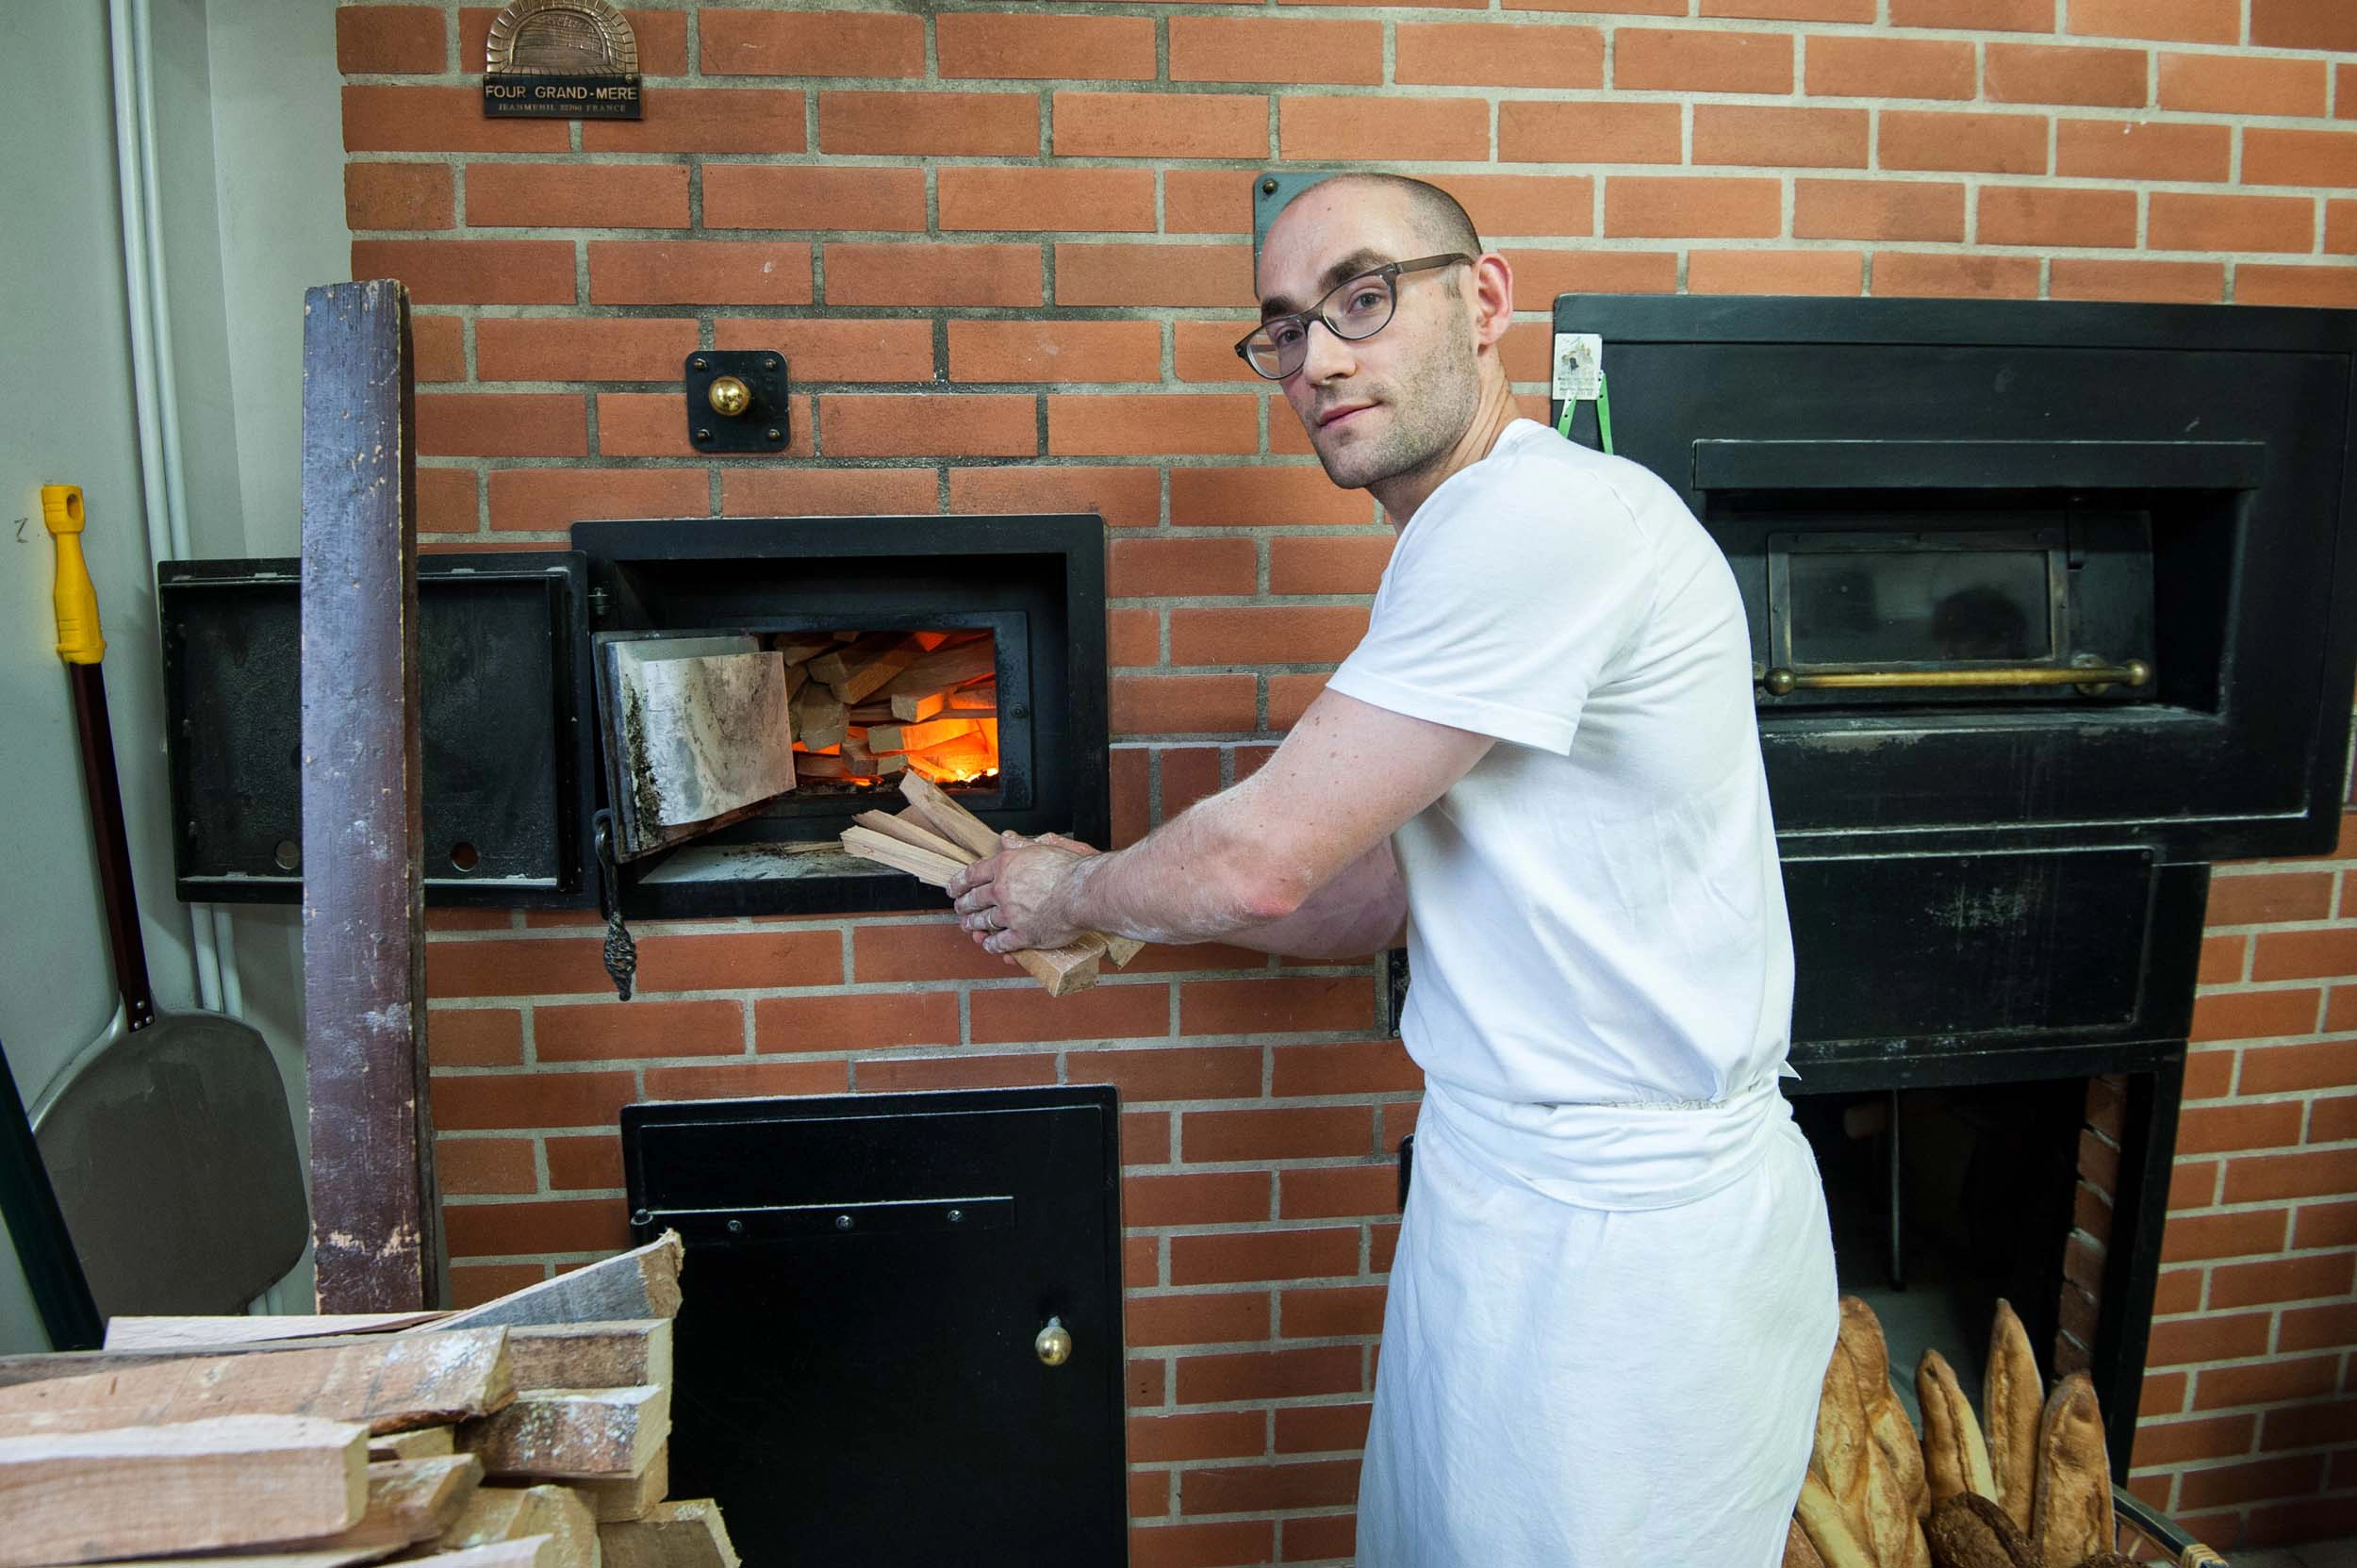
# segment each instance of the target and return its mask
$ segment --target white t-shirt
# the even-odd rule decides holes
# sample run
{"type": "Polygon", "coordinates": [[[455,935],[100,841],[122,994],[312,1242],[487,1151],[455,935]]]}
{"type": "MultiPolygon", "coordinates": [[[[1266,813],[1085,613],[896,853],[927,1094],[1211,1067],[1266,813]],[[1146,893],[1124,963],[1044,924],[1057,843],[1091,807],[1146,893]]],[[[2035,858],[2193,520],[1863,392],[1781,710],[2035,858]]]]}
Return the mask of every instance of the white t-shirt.
{"type": "Polygon", "coordinates": [[[1754,710],[1751,651],[1740,595],[1722,553],[1673,489],[1638,464],[1595,453],[1525,419],[1508,426],[1487,457],[1443,481],[1404,528],[1376,594],[1368,635],[1330,679],[1332,689],[1392,711],[1497,737],[1500,744],[1393,837],[1409,907],[1410,987],[1401,1032],[1431,1081],[1508,1110],[1574,1105],[1722,1101],[1775,1077],[1787,1053],[1792,986],[1790,938],[1754,710]]]}

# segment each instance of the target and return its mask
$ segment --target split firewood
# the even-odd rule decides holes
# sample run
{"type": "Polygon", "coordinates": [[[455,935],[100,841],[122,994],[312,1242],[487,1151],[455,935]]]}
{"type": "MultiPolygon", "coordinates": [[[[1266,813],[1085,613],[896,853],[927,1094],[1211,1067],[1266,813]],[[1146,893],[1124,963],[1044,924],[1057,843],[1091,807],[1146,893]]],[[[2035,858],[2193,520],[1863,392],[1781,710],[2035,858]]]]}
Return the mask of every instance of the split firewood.
{"type": "Polygon", "coordinates": [[[503,1330],[437,1331],[430,1341],[405,1334],[364,1338],[320,1347],[205,1358],[178,1358],[148,1366],[0,1389],[0,1435],[75,1431],[243,1414],[302,1416],[363,1423],[372,1432],[387,1433],[486,1415],[505,1406],[516,1393],[503,1330]]]}
{"type": "Polygon", "coordinates": [[[516,1386],[519,1393],[565,1389],[600,1389],[669,1385],[672,1378],[672,1321],[661,1318],[620,1322],[519,1327],[509,1330],[509,1350],[516,1386]]]}
{"type": "Polygon", "coordinates": [[[682,1299],[679,1282],[684,1246],[676,1231],[668,1230],[652,1243],[455,1313],[419,1334],[499,1325],[596,1324],[651,1318],[675,1318],[682,1299]]]}
{"type": "MultiPolygon", "coordinates": [[[[999,835],[931,783],[913,773],[902,780],[902,794],[943,835],[951,838],[977,859],[990,857],[1003,848],[999,835]]],[[[1125,966],[1146,944],[1135,939],[1085,933],[1081,942],[1097,942],[1118,968],[1125,966]]]]}
{"type": "Polygon", "coordinates": [[[437,1568],[565,1568],[555,1538],[546,1535],[536,1535],[505,1542],[497,1542],[435,1554],[432,1560],[437,1568]]]}
{"type": "Polygon", "coordinates": [[[645,1470],[669,1433],[669,1388],[664,1387],[527,1392],[496,1414],[459,1424],[457,1446],[481,1458],[487,1476],[558,1479],[635,1476],[645,1470]]]}
{"type": "Polygon", "coordinates": [[[950,714],[972,718],[996,718],[997,706],[997,688],[995,677],[953,689],[948,693],[944,709],[950,714]]]}
{"type": "Polygon", "coordinates": [[[577,1479],[566,1483],[581,1496],[600,1524],[643,1517],[668,1495],[669,1489],[668,1441],[655,1454],[646,1471],[641,1476],[602,1479],[577,1479]]]}
{"type": "Polygon", "coordinates": [[[927,722],[870,726],[866,745],[877,753],[925,751],[948,743],[981,735],[981,727],[976,721],[960,718],[946,718],[927,722]]]}
{"type": "Polygon", "coordinates": [[[367,1467],[367,1502],[360,1521],[335,1534],[272,1543],[272,1551],[335,1552],[368,1549],[388,1555],[440,1537],[469,1505],[484,1478],[481,1464],[471,1455],[451,1455],[417,1461],[371,1462],[367,1467]]]}
{"type": "Polygon", "coordinates": [[[965,864],[970,864],[970,857],[957,845],[934,833],[917,821],[911,820],[906,813],[896,815],[874,810],[857,813],[853,819],[855,823],[917,849],[965,864]]]}
{"type": "Polygon", "coordinates": [[[798,774],[803,779],[834,780],[876,779],[872,764],[863,767],[838,751],[818,753],[795,752],[798,774]]]}
{"type": "Polygon", "coordinates": [[[838,646],[834,637],[825,634],[790,634],[778,637],[776,645],[789,667],[800,667],[820,654],[829,652],[838,646]]]}
{"type": "Polygon", "coordinates": [[[947,646],[914,662],[880,688],[886,698],[943,691],[996,675],[995,642],[986,636],[976,640],[947,646]]]}
{"type": "Polygon", "coordinates": [[[455,1453],[453,1427],[441,1426],[388,1434],[371,1434],[368,1454],[371,1462],[422,1460],[452,1455],[455,1453]]]}
{"type": "Polygon", "coordinates": [[[807,685],[790,701],[793,736],[799,747],[816,752],[839,745],[848,733],[848,709],[831,691],[817,683],[807,685]]]}
{"type": "Polygon", "coordinates": [[[357,1424],[285,1415],[239,1415],[166,1425],[127,1425],[98,1431],[0,1439],[0,1568],[84,1562],[168,1552],[228,1548],[333,1534],[359,1522],[367,1504],[366,1428],[357,1424]]]}
{"type": "MultiPolygon", "coordinates": [[[[858,659],[846,659],[847,670],[841,677],[828,681],[834,695],[847,704],[860,703],[926,655],[925,648],[915,638],[901,636],[858,659]]],[[[814,677],[817,673],[814,662],[814,677]]]]}
{"type": "Polygon", "coordinates": [[[602,1525],[598,1531],[605,1568],[739,1568],[740,1560],[729,1538],[718,1505],[709,1498],[658,1503],[643,1519],[602,1525]]]}
{"type": "Polygon", "coordinates": [[[140,1351],[196,1348],[211,1351],[247,1341],[267,1342],[395,1331],[432,1323],[449,1315],[441,1312],[398,1312],[289,1316],[118,1316],[108,1320],[103,1346],[108,1351],[140,1351]]]}
{"type": "Polygon", "coordinates": [[[2074,1564],[2093,1553],[2115,1549],[2117,1531],[2105,1440],[2097,1396],[2085,1374],[2072,1373],[2058,1382],[2043,1409],[2038,1443],[2033,1524],[2029,1534],[2047,1563],[2074,1564]]]}
{"type": "Polygon", "coordinates": [[[801,693],[809,684],[810,678],[806,665],[790,665],[786,672],[786,691],[789,701],[801,693]]]}
{"type": "Polygon", "coordinates": [[[437,1544],[440,1550],[453,1550],[546,1535],[551,1538],[557,1568],[599,1568],[598,1523],[587,1501],[567,1486],[544,1484],[526,1488],[485,1487],[476,1492],[466,1507],[441,1533],[437,1544]]]}
{"type": "MultiPolygon", "coordinates": [[[[948,692],[937,690],[929,692],[891,696],[881,705],[883,711],[875,716],[873,722],[916,722],[930,719],[941,713],[947,704],[948,692]]],[[[878,704],[869,704],[863,710],[872,712],[878,704]]]]}
{"type": "Polygon", "coordinates": [[[901,870],[937,887],[944,887],[968,862],[921,848],[870,828],[855,826],[843,832],[840,840],[843,849],[855,856],[901,870]]]}

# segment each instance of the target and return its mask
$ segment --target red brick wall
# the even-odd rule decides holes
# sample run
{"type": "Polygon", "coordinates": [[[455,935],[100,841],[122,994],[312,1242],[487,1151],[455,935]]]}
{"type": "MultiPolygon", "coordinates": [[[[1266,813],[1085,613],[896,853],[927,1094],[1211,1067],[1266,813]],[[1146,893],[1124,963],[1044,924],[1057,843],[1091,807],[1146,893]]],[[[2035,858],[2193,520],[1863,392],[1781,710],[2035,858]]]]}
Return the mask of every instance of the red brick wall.
{"type": "MultiPolygon", "coordinates": [[[[1227,350],[1249,312],[1249,178],[1265,164],[1376,162],[1439,178],[1515,262],[1524,313],[1506,356],[1534,408],[1541,404],[1547,305],[1565,289],[1990,295],[2357,305],[2357,17],[2344,0],[1512,0],[1420,5],[973,4],[969,9],[708,6],[632,10],[650,86],[643,124],[486,122],[476,93],[486,8],[351,5],[338,12],[354,274],[402,276],[417,300],[423,523],[448,547],[550,544],[576,516],[1100,510],[1109,521],[1116,836],[1124,840],[1258,764],[1359,633],[1389,537],[1368,498],[1328,487],[1288,412],[1227,350]],[[783,347],[797,388],[789,455],[710,463],[683,439],[679,361],[696,345],[783,347]]],[[[1343,1558],[1392,1230],[1390,1151],[1414,1120],[1418,1078],[1395,1044],[1377,1037],[1371,966],[1291,965],[1228,949],[1159,950],[1095,992],[1058,1004],[983,965],[916,893],[910,915],[647,927],[638,1001],[612,1002],[587,921],[502,913],[437,916],[429,951],[437,1105],[457,1290],[476,1297],[622,1241],[614,1111],[632,1098],[1113,1080],[1125,1094],[1134,1518],[1142,1565],[1343,1558]]],[[[2231,1543],[2357,1527],[2357,1094],[2328,1095],[2357,1065],[2356,917],[2343,923],[2339,862],[2221,873],[2138,1464],[2153,1495],[2231,1543]]]]}

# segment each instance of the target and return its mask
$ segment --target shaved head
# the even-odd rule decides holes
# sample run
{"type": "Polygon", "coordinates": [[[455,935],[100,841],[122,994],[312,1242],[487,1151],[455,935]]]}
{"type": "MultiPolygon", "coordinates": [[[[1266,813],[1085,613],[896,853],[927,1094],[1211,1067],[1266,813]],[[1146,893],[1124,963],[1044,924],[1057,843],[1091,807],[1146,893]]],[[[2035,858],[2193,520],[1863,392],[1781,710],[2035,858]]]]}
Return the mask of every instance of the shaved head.
{"type": "Polygon", "coordinates": [[[1478,257],[1484,249],[1474,224],[1460,204],[1445,190],[1421,180],[1391,173],[1346,173],[1319,183],[1380,190],[1400,198],[1417,237],[1434,254],[1453,252],[1478,257]]]}

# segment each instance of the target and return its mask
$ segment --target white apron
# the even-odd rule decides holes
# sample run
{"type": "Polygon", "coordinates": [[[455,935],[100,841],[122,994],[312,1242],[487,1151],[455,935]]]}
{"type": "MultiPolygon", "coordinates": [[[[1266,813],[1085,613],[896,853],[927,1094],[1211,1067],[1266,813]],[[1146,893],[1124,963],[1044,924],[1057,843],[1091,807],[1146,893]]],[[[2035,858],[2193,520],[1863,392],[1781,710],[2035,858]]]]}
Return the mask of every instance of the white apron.
{"type": "Polygon", "coordinates": [[[1412,1185],[1390,1289],[1358,1510],[1358,1568],[1776,1568],[1810,1449],[1819,1391],[1838,1329],[1837,1284],[1822,1190],[1811,1152],[1772,1080],[1714,1105],[1646,1107],[1538,1106],[1488,1100],[1429,1081],[1415,1141],[1412,1185]]]}

